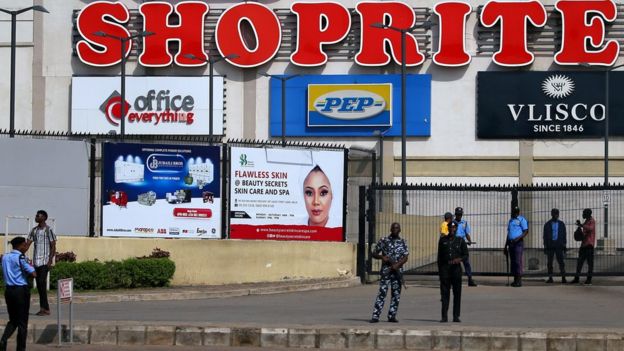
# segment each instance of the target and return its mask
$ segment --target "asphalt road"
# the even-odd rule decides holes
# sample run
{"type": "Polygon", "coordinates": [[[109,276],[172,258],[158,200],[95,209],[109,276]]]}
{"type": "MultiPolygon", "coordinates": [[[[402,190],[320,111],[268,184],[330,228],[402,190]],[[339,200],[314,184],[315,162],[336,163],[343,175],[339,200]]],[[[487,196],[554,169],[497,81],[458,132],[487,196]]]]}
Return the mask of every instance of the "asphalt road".
{"type": "MultiPolygon", "coordinates": [[[[370,326],[368,322],[377,290],[377,284],[351,288],[215,299],[174,301],[75,304],[75,316],[76,320],[105,321],[141,321],[155,324],[192,325],[247,325],[263,327],[283,327],[299,325],[313,326],[370,326]]],[[[560,328],[599,329],[624,327],[624,304],[624,286],[573,286],[535,284],[519,288],[500,286],[481,286],[474,288],[463,287],[462,326],[471,326],[513,328],[560,328]]],[[[407,327],[439,326],[440,311],[439,288],[432,287],[411,287],[403,293],[398,316],[400,323],[392,327],[407,327]]],[[[55,309],[53,305],[53,315],[48,317],[31,316],[31,320],[47,319],[56,322],[55,309]]],[[[6,310],[1,310],[0,317],[6,318],[6,310]]],[[[34,314],[38,309],[36,305],[31,308],[34,314]]],[[[389,326],[383,322],[375,327],[389,326]]]]}

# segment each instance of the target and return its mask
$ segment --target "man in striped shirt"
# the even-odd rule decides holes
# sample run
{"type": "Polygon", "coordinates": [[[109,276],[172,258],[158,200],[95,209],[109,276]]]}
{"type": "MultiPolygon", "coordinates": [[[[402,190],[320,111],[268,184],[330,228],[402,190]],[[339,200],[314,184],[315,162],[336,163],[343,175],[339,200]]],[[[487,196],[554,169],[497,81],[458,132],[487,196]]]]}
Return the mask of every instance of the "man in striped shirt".
{"type": "Polygon", "coordinates": [[[56,237],[53,231],[46,223],[48,217],[47,212],[43,210],[39,210],[36,214],[35,221],[38,225],[31,230],[27,240],[27,249],[34,242],[33,264],[36,272],[36,280],[40,303],[40,311],[36,314],[39,316],[50,315],[50,309],[47,297],[47,277],[56,252],[56,237]]]}

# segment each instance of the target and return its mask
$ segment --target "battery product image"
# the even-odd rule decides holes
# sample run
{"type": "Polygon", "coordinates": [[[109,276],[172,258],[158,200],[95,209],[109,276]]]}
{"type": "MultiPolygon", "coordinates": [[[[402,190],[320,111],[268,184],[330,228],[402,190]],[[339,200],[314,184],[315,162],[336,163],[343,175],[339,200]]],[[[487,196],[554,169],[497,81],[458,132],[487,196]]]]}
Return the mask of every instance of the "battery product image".
{"type": "Polygon", "coordinates": [[[187,203],[191,202],[191,190],[187,189],[179,189],[181,190],[176,190],[173,194],[171,193],[166,193],[166,201],[171,204],[187,203]]]}
{"type": "Polygon", "coordinates": [[[214,181],[214,168],[212,162],[208,159],[207,162],[193,164],[188,166],[189,170],[189,176],[193,178],[197,183],[199,189],[203,189],[204,186],[214,181]]]}
{"type": "Polygon", "coordinates": [[[144,166],[143,164],[124,161],[122,160],[116,160],[114,168],[115,168],[115,183],[127,183],[142,182],[144,179],[144,166]]]}
{"type": "Polygon", "coordinates": [[[148,191],[148,192],[141,194],[138,195],[137,202],[142,205],[151,206],[156,202],[157,196],[155,192],[153,191],[148,191]]]}

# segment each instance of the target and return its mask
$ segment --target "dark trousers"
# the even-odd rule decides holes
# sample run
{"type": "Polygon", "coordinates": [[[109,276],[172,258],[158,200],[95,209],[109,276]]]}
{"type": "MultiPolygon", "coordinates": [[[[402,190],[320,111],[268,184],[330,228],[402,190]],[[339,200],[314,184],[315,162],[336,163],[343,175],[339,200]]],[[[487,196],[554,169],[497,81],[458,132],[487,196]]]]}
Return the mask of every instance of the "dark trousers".
{"type": "Polygon", "coordinates": [[[40,308],[43,310],[50,310],[47,295],[47,278],[49,270],[48,265],[38,267],[34,267],[37,275],[36,279],[37,289],[39,297],[40,308]]]}
{"type": "Polygon", "coordinates": [[[523,250],[524,246],[523,241],[520,241],[515,243],[511,242],[509,244],[509,252],[511,264],[511,272],[514,277],[521,277],[523,273],[523,250]]]}
{"type": "Polygon", "coordinates": [[[5,299],[9,316],[9,321],[6,326],[5,330],[0,341],[0,345],[4,348],[2,351],[6,350],[6,342],[12,335],[16,329],[18,330],[17,339],[17,350],[19,351],[26,350],[27,331],[30,302],[30,291],[28,286],[7,286],[5,292],[5,299]]]}
{"type": "Polygon", "coordinates": [[[585,260],[587,260],[588,266],[587,279],[591,279],[593,274],[594,258],[594,247],[590,246],[585,247],[581,247],[579,250],[579,257],[578,257],[576,274],[575,278],[578,278],[580,276],[582,268],[584,264],[585,260]]]}
{"type": "Polygon", "coordinates": [[[443,319],[447,318],[450,301],[450,290],[453,289],[453,318],[459,318],[461,309],[461,292],[462,276],[461,265],[457,264],[455,265],[448,265],[439,267],[440,290],[442,306],[441,313],[443,319]]]}
{"type": "Polygon", "coordinates": [[[466,274],[466,275],[470,280],[472,277],[472,272],[471,265],[469,259],[470,258],[466,258],[463,262],[464,267],[466,274]]]}
{"type": "Polygon", "coordinates": [[[388,290],[389,284],[391,288],[391,297],[392,295],[390,306],[388,312],[388,319],[396,318],[397,315],[402,287],[401,280],[396,272],[392,272],[381,276],[379,291],[374,304],[374,308],[372,316],[373,319],[379,319],[383,308],[388,290]]]}
{"type": "Polygon", "coordinates": [[[564,278],[565,274],[564,251],[563,248],[546,248],[547,260],[548,277],[552,278],[553,272],[553,260],[555,255],[559,266],[561,276],[564,278]]]}

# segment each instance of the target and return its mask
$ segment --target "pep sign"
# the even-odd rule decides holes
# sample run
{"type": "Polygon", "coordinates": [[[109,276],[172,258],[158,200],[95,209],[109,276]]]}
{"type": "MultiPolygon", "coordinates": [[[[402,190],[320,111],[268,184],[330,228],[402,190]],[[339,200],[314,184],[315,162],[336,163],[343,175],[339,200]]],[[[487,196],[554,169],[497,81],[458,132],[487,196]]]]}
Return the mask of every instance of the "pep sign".
{"type": "Polygon", "coordinates": [[[343,126],[392,126],[391,108],[392,104],[391,100],[392,84],[309,84],[308,89],[308,127],[343,126]]]}

